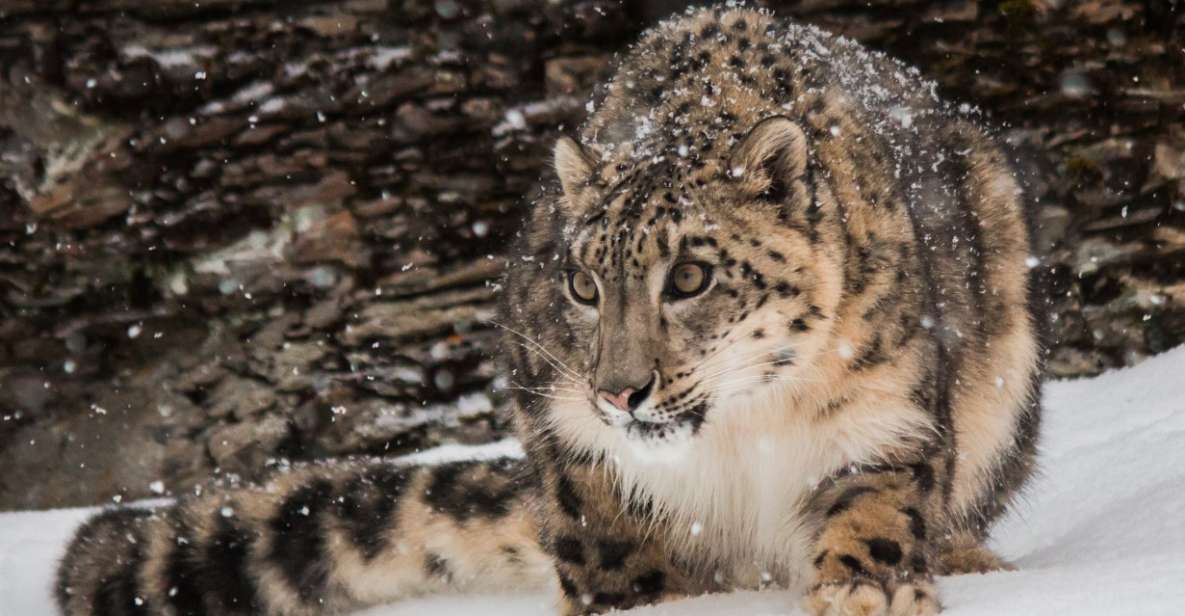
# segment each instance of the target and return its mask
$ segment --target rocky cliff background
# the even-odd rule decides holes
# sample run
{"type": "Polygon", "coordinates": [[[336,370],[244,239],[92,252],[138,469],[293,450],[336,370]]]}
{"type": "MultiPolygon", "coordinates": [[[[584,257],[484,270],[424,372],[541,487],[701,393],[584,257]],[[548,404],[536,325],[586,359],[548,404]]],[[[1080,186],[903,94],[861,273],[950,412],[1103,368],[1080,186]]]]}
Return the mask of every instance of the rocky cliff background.
{"type": "MultiPolygon", "coordinates": [[[[589,88],[609,73],[613,55],[647,25],[687,4],[675,1],[541,0],[2,0],[0,4],[0,509],[78,505],[189,491],[212,480],[251,480],[292,461],[351,454],[399,454],[442,442],[488,442],[506,433],[491,357],[496,334],[489,322],[508,243],[554,136],[580,122],[589,88]]],[[[1177,0],[800,0],[757,4],[856,38],[916,65],[940,83],[943,95],[985,108],[1020,155],[1038,201],[1055,305],[1051,376],[1075,377],[1133,363],[1185,341],[1185,6],[1177,0]]]]}

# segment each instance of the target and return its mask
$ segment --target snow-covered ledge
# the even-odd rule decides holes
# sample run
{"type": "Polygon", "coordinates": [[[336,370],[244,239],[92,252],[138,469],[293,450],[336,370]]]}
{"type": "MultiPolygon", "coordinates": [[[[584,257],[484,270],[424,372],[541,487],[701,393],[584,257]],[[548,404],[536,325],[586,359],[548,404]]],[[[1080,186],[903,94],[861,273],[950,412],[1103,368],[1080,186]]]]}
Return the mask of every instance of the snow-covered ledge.
{"type": "MultiPolygon", "coordinates": [[[[1089,379],[1051,383],[1046,389],[1046,408],[1040,473],[1022,501],[994,532],[996,548],[1020,567],[1020,571],[946,578],[939,581],[948,616],[1073,614],[1077,616],[1130,614],[1143,616],[1179,614],[1185,606],[1185,392],[1185,346],[1126,369],[1089,379]]],[[[54,614],[51,592],[54,565],[74,529],[93,508],[0,514],[0,610],[4,614],[54,614]]],[[[369,616],[455,615],[522,616],[553,614],[549,596],[432,597],[364,611],[369,616]]],[[[631,612],[651,616],[684,616],[758,614],[767,616],[799,614],[794,597],[782,592],[743,593],[705,597],[631,612]]],[[[506,441],[479,447],[450,446],[414,455],[408,462],[431,463],[459,459],[522,455],[516,442],[506,441]]]]}

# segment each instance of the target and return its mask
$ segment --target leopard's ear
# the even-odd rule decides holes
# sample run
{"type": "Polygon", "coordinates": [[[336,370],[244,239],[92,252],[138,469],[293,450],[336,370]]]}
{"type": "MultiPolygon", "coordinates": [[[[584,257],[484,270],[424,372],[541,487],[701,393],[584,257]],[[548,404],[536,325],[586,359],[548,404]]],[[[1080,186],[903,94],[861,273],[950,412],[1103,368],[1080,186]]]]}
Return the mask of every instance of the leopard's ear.
{"type": "Polygon", "coordinates": [[[553,152],[553,162],[556,173],[561,183],[565,199],[570,207],[579,207],[583,195],[593,183],[597,160],[593,151],[567,136],[562,136],[556,141],[553,152]]]}
{"type": "Polygon", "coordinates": [[[807,141],[804,133],[797,123],[784,116],[772,116],[761,121],[735,146],[729,157],[728,174],[742,192],[753,196],[776,195],[780,192],[779,187],[787,186],[805,175],[808,153],[807,141]]]}

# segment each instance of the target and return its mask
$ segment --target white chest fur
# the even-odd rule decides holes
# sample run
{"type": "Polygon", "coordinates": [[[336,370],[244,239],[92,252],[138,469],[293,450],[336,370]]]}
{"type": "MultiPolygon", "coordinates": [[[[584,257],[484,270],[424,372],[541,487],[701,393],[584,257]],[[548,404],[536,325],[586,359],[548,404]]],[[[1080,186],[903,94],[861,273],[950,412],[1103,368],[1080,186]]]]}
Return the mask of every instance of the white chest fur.
{"type": "Polygon", "coordinates": [[[569,418],[554,425],[568,440],[608,454],[608,468],[625,492],[651,497],[656,513],[668,521],[670,547],[716,569],[733,584],[750,585],[769,581],[794,588],[808,581],[815,522],[804,515],[803,507],[819,483],[847,465],[881,461],[880,454],[898,447],[904,439],[930,427],[926,415],[915,408],[849,408],[823,422],[803,418],[775,392],[746,398],[742,403],[714,407],[698,436],[657,446],[627,438],[624,431],[594,420],[574,420],[593,416],[585,409],[555,409],[559,417],[569,418]]]}

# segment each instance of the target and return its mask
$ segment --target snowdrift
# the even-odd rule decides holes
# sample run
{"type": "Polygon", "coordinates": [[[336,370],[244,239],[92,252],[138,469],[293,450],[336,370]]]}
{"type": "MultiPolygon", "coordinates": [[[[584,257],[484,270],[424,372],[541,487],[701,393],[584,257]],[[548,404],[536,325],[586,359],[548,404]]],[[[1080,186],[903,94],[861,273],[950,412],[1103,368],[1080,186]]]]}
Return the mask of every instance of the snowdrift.
{"type": "MultiPolygon", "coordinates": [[[[944,578],[939,581],[947,615],[1164,615],[1185,613],[1185,350],[1185,346],[1148,360],[1138,366],[1085,380],[1048,384],[1040,475],[1031,486],[1023,502],[995,529],[994,547],[1020,567],[1020,571],[944,578]]],[[[0,616],[54,614],[51,589],[55,565],[74,529],[93,508],[0,514],[0,616]]],[[[367,616],[552,615],[549,596],[471,596],[421,599],[359,612],[367,616]]],[[[639,616],[798,615],[797,598],[784,592],[748,592],[699,598],[630,612],[639,616]]],[[[438,452],[425,452],[420,458],[450,458],[467,453],[465,448],[444,448],[438,452]]],[[[497,453],[518,451],[512,442],[493,445],[497,453]]],[[[476,455],[490,455],[491,448],[482,448],[476,455]]]]}

